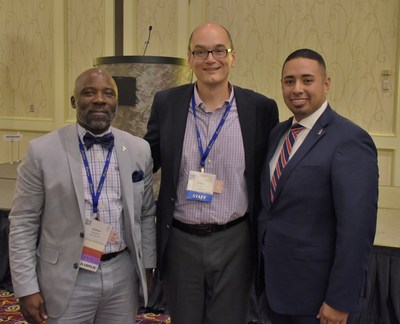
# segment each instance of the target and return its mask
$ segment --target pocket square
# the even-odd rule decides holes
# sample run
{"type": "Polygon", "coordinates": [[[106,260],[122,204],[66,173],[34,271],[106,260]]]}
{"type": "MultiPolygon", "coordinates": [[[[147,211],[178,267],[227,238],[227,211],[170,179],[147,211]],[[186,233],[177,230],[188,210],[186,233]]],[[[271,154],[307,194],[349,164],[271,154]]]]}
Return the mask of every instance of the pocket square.
{"type": "Polygon", "coordinates": [[[143,180],[143,178],[144,174],[142,170],[135,170],[132,174],[132,181],[133,183],[138,182],[143,180]]]}

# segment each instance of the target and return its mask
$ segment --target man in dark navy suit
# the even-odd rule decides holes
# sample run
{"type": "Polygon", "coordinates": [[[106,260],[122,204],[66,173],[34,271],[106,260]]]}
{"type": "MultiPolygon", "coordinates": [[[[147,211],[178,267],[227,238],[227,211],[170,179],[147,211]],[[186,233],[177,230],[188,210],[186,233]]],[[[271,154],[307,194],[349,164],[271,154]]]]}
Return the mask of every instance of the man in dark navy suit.
{"type": "Polygon", "coordinates": [[[334,112],[326,100],[331,80],[327,77],[325,63],[320,54],[308,49],[300,49],[289,55],[284,64],[282,72],[282,86],[284,101],[294,116],[288,120],[277,125],[270,135],[269,149],[263,171],[261,189],[263,207],[259,217],[259,235],[264,266],[264,276],[267,299],[272,323],[308,323],[352,323],[352,313],[359,312],[366,293],[367,263],[375,236],[378,192],[378,173],[376,148],[368,133],[350,121],[334,112]]]}

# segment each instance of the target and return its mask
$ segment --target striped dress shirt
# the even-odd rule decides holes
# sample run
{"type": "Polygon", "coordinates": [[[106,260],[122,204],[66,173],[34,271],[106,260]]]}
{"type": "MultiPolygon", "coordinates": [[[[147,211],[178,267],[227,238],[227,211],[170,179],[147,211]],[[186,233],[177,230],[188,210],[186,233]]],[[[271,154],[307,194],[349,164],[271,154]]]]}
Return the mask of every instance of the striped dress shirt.
{"type": "MultiPolygon", "coordinates": [[[[117,231],[118,235],[118,239],[114,244],[107,243],[105,247],[104,254],[120,251],[126,247],[123,237],[123,210],[119,169],[117,159],[115,153],[115,149],[113,149],[109,166],[103,187],[99,198],[98,211],[99,221],[112,225],[113,230],[117,231]]],[[[95,193],[97,190],[98,184],[102,173],[108,152],[109,151],[98,144],[94,144],[90,149],[85,151],[93,181],[95,193]]],[[[85,219],[94,219],[93,210],[93,203],[86,171],[82,160],[82,173],[84,188],[84,195],[85,219]]],[[[77,123],[78,134],[83,144],[83,137],[87,131],[77,123]]],[[[110,132],[110,130],[100,135],[100,136],[110,132]]]]}
{"type": "MultiPolygon", "coordinates": [[[[223,224],[241,217],[247,212],[248,204],[247,187],[245,177],[245,159],[243,142],[236,103],[233,99],[231,109],[223,126],[205,162],[205,173],[216,174],[216,179],[223,181],[223,189],[221,193],[215,193],[211,203],[195,201],[186,199],[189,171],[200,171],[200,162],[201,158],[198,145],[195,122],[193,112],[190,105],[184,139],[174,216],[177,220],[189,224],[223,224]]],[[[222,106],[211,113],[207,111],[205,106],[199,96],[195,87],[196,117],[204,151],[209,143],[229,103],[234,97],[234,92],[232,87],[230,98],[224,102],[222,106]]]]}

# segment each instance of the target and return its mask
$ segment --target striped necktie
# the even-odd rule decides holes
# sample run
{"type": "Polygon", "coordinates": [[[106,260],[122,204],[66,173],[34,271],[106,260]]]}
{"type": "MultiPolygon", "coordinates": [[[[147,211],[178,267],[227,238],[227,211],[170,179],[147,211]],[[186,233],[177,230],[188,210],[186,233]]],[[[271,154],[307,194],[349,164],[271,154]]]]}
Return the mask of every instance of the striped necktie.
{"type": "Polygon", "coordinates": [[[273,175],[271,179],[270,192],[270,196],[271,202],[273,202],[275,193],[276,192],[277,184],[283,170],[288,162],[291,151],[295,141],[298,135],[305,127],[299,124],[293,124],[289,132],[284,141],[282,148],[280,152],[279,158],[274,171],[273,175]]]}

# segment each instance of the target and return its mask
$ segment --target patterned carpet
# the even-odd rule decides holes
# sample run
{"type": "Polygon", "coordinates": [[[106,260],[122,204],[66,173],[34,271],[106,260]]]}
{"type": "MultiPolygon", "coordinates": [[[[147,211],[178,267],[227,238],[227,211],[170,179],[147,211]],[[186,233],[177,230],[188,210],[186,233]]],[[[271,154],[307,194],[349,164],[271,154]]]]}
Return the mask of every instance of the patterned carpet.
{"type": "MultiPolygon", "coordinates": [[[[0,323],[15,324],[28,324],[23,318],[19,311],[19,307],[13,294],[8,292],[4,290],[0,290],[0,323]]],[[[171,324],[169,317],[167,315],[147,314],[140,314],[137,318],[136,324],[171,324]]]]}

